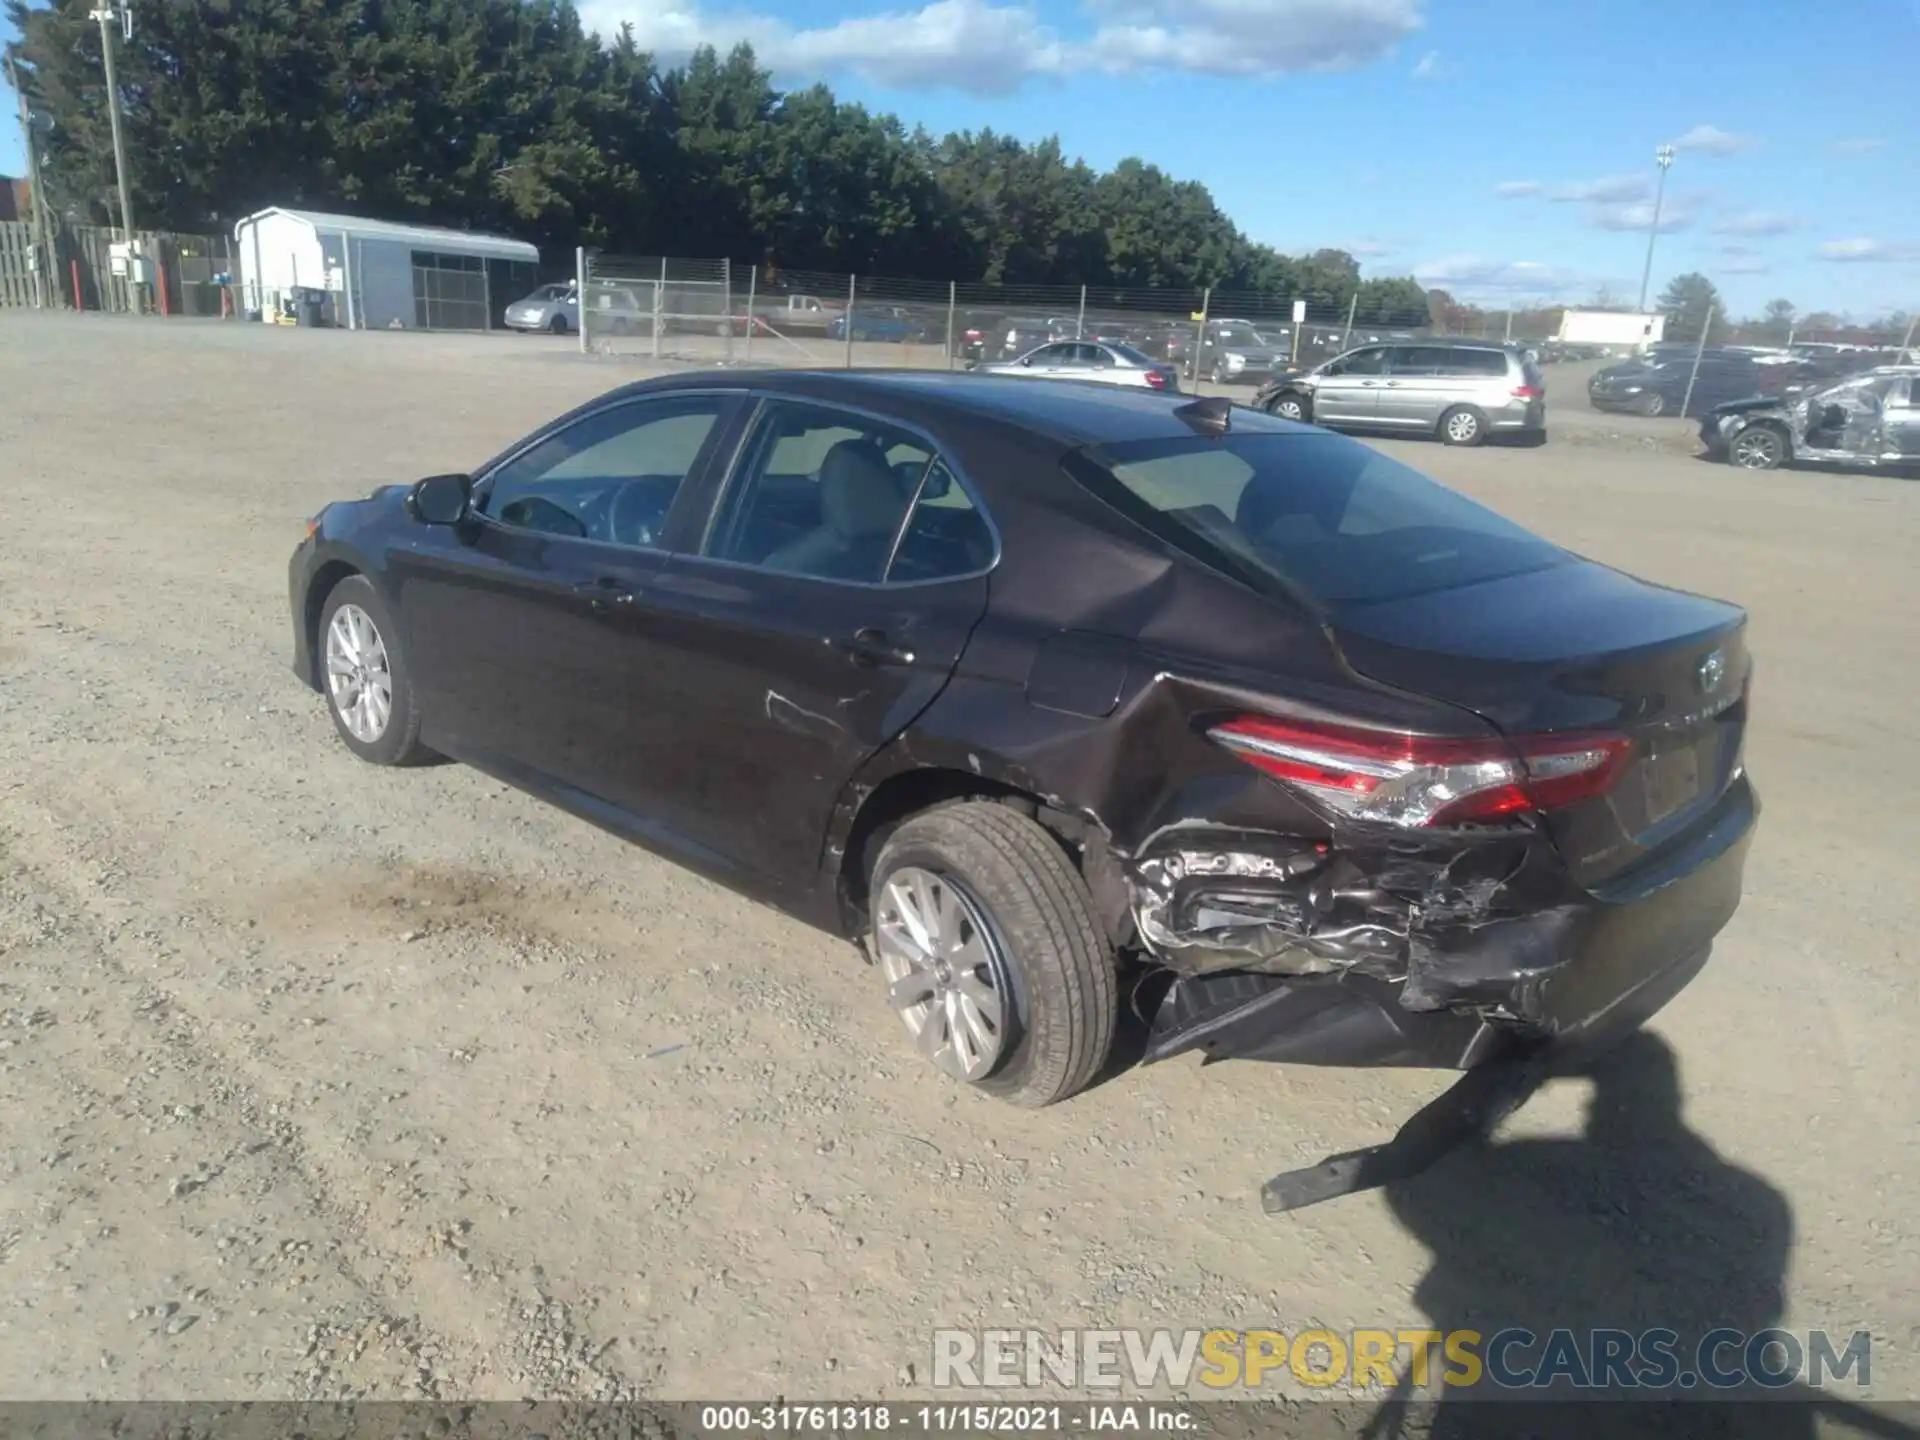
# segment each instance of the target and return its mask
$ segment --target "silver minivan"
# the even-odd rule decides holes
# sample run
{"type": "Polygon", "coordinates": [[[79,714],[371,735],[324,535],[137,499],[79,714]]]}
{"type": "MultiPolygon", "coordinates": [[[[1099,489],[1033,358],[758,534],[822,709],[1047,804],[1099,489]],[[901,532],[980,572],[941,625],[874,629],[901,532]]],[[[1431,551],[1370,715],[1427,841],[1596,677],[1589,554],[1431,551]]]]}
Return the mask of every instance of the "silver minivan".
{"type": "Polygon", "coordinates": [[[1545,435],[1545,387],[1541,369],[1526,351],[1496,342],[1432,339],[1365,345],[1346,352],[1307,371],[1275,377],[1257,392],[1254,404],[1274,414],[1339,429],[1375,430],[1434,435],[1451,445],[1477,445],[1493,434],[1545,435]]]}

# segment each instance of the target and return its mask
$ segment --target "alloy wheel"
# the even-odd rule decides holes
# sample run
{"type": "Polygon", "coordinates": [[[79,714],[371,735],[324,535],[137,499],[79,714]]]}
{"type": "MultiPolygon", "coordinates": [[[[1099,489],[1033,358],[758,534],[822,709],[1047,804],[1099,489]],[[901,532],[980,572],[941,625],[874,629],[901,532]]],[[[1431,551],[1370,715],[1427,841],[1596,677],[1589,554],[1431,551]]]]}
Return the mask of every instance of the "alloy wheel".
{"type": "Polygon", "coordinates": [[[1457,443],[1470,442],[1478,432],[1480,422],[1476,416],[1466,411],[1461,411],[1450,416],[1447,422],[1447,433],[1449,438],[1457,443]]]}
{"type": "Polygon", "coordinates": [[[1741,468],[1770,469],[1778,466],[1781,456],[1781,444],[1778,436],[1769,429],[1753,429],[1736,437],[1732,450],[1733,463],[1741,468]]]}
{"type": "Polygon", "coordinates": [[[1007,963],[977,904],[953,878],[917,867],[903,867],[889,875],[875,904],[874,945],[889,986],[889,998],[922,1055],[951,1077],[968,1084],[990,1075],[1006,1051],[1012,1002],[1007,963]]]}
{"type": "Polygon", "coordinates": [[[1304,419],[1304,406],[1297,397],[1285,397],[1275,403],[1272,413],[1282,418],[1297,421],[1304,419]]]}
{"type": "Polygon", "coordinates": [[[368,612],[352,603],[340,605],[329,624],[326,642],[326,666],[330,700],[351,736],[367,745],[378,741],[385,732],[392,713],[393,681],[389,657],[384,641],[368,612]]]}

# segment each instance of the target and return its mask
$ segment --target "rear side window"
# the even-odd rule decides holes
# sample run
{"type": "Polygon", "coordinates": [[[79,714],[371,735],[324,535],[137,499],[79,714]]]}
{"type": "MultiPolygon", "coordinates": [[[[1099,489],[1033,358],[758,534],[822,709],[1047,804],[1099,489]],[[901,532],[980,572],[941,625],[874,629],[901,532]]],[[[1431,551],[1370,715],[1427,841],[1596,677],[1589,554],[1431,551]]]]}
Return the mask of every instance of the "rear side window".
{"type": "Polygon", "coordinates": [[[1450,351],[1448,374],[1471,375],[1497,377],[1508,373],[1508,355],[1501,351],[1463,348],[1450,351]]]}
{"type": "Polygon", "coordinates": [[[1554,545],[1366,445],[1332,434],[1279,435],[1247,434],[1209,440],[1198,436],[1140,442],[1075,452],[1067,467],[1079,482],[1167,541],[1250,582],[1298,592],[1325,608],[1404,598],[1567,563],[1571,557],[1554,545]]]}

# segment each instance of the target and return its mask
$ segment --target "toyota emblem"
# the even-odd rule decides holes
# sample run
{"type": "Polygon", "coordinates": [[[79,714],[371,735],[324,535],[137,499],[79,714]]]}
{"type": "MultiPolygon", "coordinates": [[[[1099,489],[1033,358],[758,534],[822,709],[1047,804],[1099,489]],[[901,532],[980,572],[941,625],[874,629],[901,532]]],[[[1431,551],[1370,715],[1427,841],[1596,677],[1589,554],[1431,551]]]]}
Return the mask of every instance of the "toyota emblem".
{"type": "Polygon", "coordinates": [[[1722,650],[1716,649],[1707,654],[1700,662],[1697,671],[1698,682],[1703,693],[1711,693],[1718,688],[1725,675],[1726,663],[1722,650]]]}

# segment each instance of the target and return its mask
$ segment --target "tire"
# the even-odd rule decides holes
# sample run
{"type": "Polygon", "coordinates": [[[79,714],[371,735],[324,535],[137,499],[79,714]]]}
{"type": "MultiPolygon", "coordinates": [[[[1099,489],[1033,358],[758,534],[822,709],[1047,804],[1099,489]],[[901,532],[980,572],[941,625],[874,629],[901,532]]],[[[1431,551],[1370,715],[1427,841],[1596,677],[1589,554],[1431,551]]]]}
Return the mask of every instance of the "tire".
{"type": "Polygon", "coordinates": [[[1657,392],[1645,392],[1634,404],[1633,411],[1638,415],[1649,418],[1659,418],[1666,413],[1667,405],[1664,396],[1657,392]]]}
{"type": "Polygon", "coordinates": [[[548,331],[554,335],[565,335],[571,330],[565,315],[554,315],[547,326],[548,331]]]}
{"type": "Polygon", "coordinates": [[[1105,1063],[1112,1047],[1119,1011],[1116,967],[1083,881],[1055,838],[1032,819],[996,801],[969,801],[943,805],[909,818],[887,839],[872,874],[872,954],[889,984],[889,998],[923,1054],[952,1078],[1016,1105],[1036,1108],[1062,1101],[1088,1086],[1105,1063]],[[896,894],[934,893],[946,916],[959,919],[956,935],[978,932],[985,965],[973,970],[952,966],[950,983],[904,958],[915,949],[896,894]],[[961,994],[978,994],[983,980],[999,1003],[991,1057],[974,1055],[975,1073],[963,1073],[962,1027],[947,1023],[961,994]],[[928,1032],[951,1037],[943,1059],[936,1057],[928,1032]]]}
{"type": "Polygon", "coordinates": [[[1756,423],[1739,432],[1726,450],[1726,459],[1736,467],[1753,470],[1771,470],[1781,468],[1790,459],[1790,445],[1786,436],[1775,426],[1756,423]]]}
{"type": "Polygon", "coordinates": [[[351,575],[334,586],[323,605],[315,643],[329,714],[344,745],[362,760],[384,767],[423,764],[437,757],[419,742],[420,712],[406,662],[398,644],[398,628],[377,590],[362,575],[351,575]],[[347,658],[344,643],[351,632],[364,641],[363,620],[370,628],[380,659],[368,656],[372,646],[361,643],[351,648],[361,657],[362,675],[386,675],[388,697],[384,722],[372,729],[351,701],[367,684],[364,679],[358,689],[350,683],[334,684],[335,643],[344,645],[340,658],[347,658]],[[335,637],[336,621],[343,626],[338,643],[335,637]],[[342,612],[354,612],[341,622],[342,612]]]}
{"type": "Polygon", "coordinates": [[[1268,412],[1279,417],[1306,423],[1309,417],[1309,409],[1306,399],[1295,392],[1283,392],[1274,398],[1268,407],[1268,412]]]}
{"type": "Polygon", "coordinates": [[[1484,415],[1472,406],[1457,406],[1443,414],[1438,425],[1438,435],[1448,446],[1475,447],[1485,443],[1488,427],[1484,415]]]}

